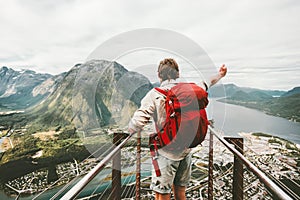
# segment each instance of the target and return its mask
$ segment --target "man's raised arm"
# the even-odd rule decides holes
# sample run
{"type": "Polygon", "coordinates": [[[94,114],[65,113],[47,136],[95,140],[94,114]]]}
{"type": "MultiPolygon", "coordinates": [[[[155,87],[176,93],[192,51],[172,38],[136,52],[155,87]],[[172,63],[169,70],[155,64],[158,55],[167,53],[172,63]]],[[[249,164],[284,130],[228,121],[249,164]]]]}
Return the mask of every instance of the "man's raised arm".
{"type": "Polygon", "coordinates": [[[210,87],[217,83],[218,81],[226,75],[227,71],[227,68],[224,63],[220,68],[219,71],[220,72],[216,75],[210,78],[210,81],[208,87],[210,87]]]}

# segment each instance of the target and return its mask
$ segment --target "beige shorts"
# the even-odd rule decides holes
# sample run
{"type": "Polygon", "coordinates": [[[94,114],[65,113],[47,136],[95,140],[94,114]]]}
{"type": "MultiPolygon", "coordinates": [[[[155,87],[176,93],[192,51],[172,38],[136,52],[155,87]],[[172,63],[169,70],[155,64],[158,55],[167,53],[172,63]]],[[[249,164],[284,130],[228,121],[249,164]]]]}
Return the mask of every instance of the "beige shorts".
{"type": "Polygon", "coordinates": [[[161,172],[161,176],[157,177],[152,165],[152,181],[150,187],[153,191],[163,194],[171,193],[172,188],[173,184],[177,186],[188,186],[190,180],[191,174],[191,154],[188,154],[185,158],[179,161],[177,161],[171,160],[163,156],[159,155],[157,159],[159,167],[161,172]]]}

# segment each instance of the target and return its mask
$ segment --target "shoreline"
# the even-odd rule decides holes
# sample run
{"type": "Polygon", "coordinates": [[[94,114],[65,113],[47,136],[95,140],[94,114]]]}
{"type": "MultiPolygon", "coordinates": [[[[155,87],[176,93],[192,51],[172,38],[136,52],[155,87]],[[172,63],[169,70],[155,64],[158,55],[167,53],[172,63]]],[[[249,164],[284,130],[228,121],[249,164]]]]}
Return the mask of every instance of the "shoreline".
{"type": "Polygon", "coordinates": [[[244,138],[248,138],[249,136],[252,137],[256,137],[260,138],[262,137],[277,138],[283,141],[286,141],[293,144],[299,149],[300,149],[300,144],[298,143],[296,143],[287,139],[285,139],[279,136],[270,134],[268,133],[262,133],[265,135],[258,136],[252,135],[257,133],[259,132],[239,132],[238,135],[242,136],[244,138]]]}
{"type": "Polygon", "coordinates": [[[257,111],[263,112],[264,114],[276,117],[282,118],[294,123],[299,123],[300,125],[300,121],[298,121],[295,119],[291,117],[287,117],[281,116],[281,115],[277,113],[273,113],[269,111],[266,111],[266,110],[251,106],[246,106],[249,104],[247,104],[248,102],[232,100],[228,99],[225,97],[222,97],[218,98],[213,98],[217,101],[226,104],[228,104],[240,106],[247,108],[256,110],[257,111]]]}

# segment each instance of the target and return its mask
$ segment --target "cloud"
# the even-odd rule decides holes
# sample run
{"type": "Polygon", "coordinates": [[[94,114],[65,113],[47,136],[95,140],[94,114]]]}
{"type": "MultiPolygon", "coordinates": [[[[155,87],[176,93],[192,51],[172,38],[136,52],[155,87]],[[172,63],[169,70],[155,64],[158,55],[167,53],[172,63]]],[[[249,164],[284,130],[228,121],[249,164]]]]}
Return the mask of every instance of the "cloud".
{"type": "MultiPolygon", "coordinates": [[[[56,74],[70,69],[74,64],[85,61],[88,55],[100,44],[118,34],[135,29],[152,27],[172,30],[185,35],[193,40],[205,49],[208,54],[217,66],[226,63],[232,73],[223,81],[238,82],[245,84],[251,84],[246,80],[246,76],[252,76],[256,71],[265,73],[265,76],[251,77],[253,87],[259,86],[268,88],[275,87],[287,89],[300,84],[295,76],[299,75],[300,43],[300,32],[299,19],[300,2],[295,0],[275,0],[271,2],[255,0],[251,1],[205,1],[193,0],[188,2],[178,1],[148,1],[144,0],[112,1],[108,0],[102,1],[92,0],[88,1],[76,0],[49,0],[39,1],[5,0],[0,2],[0,21],[1,27],[0,38],[0,64],[15,68],[27,66],[34,70],[56,74]],[[266,79],[268,74],[281,74],[280,80],[266,79]],[[238,77],[237,74],[244,74],[244,78],[238,77]]],[[[127,65],[133,65],[128,60],[127,65]]]]}

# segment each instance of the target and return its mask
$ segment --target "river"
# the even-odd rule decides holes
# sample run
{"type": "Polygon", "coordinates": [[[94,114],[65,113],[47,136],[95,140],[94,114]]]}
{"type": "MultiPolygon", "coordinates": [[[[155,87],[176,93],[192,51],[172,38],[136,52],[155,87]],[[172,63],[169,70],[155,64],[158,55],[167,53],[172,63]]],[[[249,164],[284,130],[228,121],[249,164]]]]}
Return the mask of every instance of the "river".
{"type": "MultiPolygon", "coordinates": [[[[300,144],[300,123],[292,122],[286,119],[265,114],[266,113],[256,110],[247,108],[240,106],[219,102],[214,99],[210,99],[209,105],[207,109],[208,117],[215,120],[215,128],[224,132],[224,135],[233,136],[238,136],[238,132],[262,132],[277,136],[291,141],[295,143],[300,144]]],[[[37,199],[48,199],[50,195],[60,190],[57,188],[46,192],[43,197],[37,199]]],[[[91,183],[92,187],[87,189],[88,191],[92,188],[97,187],[100,180],[99,177],[95,179],[98,180],[91,183]]],[[[15,199],[5,195],[1,190],[0,193],[0,199],[15,199]]],[[[102,190],[108,186],[106,184],[97,189],[102,190]]],[[[29,196],[21,199],[30,199],[34,196],[29,196]]]]}

